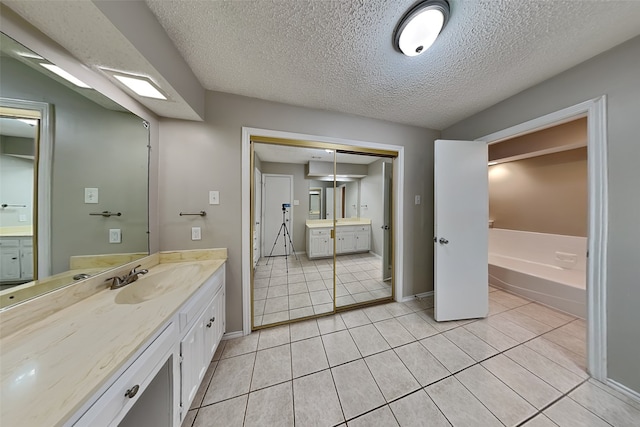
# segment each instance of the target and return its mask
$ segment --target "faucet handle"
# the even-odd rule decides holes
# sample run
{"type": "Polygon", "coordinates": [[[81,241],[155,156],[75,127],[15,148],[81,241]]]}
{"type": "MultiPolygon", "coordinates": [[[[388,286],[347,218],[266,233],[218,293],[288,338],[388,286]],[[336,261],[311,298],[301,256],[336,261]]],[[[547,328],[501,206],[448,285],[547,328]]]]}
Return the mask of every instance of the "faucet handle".
{"type": "Polygon", "coordinates": [[[132,275],[137,273],[136,269],[137,270],[140,266],[141,268],[141,265],[138,265],[132,269],[129,273],[129,275],[132,275]]]}
{"type": "Polygon", "coordinates": [[[112,281],[111,286],[112,289],[116,288],[121,286],[123,282],[123,278],[122,278],[118,276],[113,276],[115,277],[111,277],[104,280],[107,281],[112,281]]]}

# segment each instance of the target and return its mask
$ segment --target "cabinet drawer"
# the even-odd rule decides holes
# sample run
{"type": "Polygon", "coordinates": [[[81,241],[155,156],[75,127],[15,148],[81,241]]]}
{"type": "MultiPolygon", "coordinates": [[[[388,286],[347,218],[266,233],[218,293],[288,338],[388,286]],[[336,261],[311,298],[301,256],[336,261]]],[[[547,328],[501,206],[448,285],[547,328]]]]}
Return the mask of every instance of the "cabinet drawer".
{"type": "Polygon", "coordinates": [[[1,240],[0,241],[0,247],[18,247],[20,244],[20,240],[16,239],[3,239],[1,240]]]}
{"type": "Polygon", "coordinates": [[[117,425],[142,394],[169,357],[173,351],[177,340],[177,328],[172,322],[120,376],[74,425],[79,426],[104,426],[117,425]],[[127,392],[136,386],[140,387],[132,398],[127,396],[127,392]]]}
{"type": "Polygon", "coordinates": [[[370,231],[370,226],[368,225],[364,225],[366,226],[358,226],[354,227],[355,229],[355,231],[370,231]]]}
{"type": "Polygon", "coordinates": [[[312,236],[329,236],[331,231],[329,230],[331,229],[311,229],[310,232],[312,236]]]}
{"type": "Polygon", "coordinates": [[[190,301],[180,310],[179,317],[179,327],[180,331],[186,331],[189,326],[198,318],[207,305],[213,298],[218,289],[222,288],[225,278],[225,264],[207,280],[190,301]]]}

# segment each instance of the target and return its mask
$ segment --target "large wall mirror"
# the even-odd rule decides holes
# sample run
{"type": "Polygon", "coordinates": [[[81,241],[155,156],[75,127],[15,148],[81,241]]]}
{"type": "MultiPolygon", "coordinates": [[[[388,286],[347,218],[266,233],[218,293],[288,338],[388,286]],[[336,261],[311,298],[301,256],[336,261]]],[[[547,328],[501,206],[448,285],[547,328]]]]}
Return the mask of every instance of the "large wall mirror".
{"type": "Polygon", "coordinates": [[[252,295],[252,325],[254,329],[327,314],[355,306],[391,300],[393,296],[392,245],[391,215],[393,200],[392,190],[393,153],[358,152],[357,148],[338,150],[315,147],[310,143],[291,141],[283,143],[264,143],[252,141],[253,162],[252,211],[253,266],[252,295]]]}
{"type": "Polygon", "coordinates": [[[31,51],[2,33],[0,39],[0,235],[0,307],[4,308],[86,278],[103,271],[148,255],[148,165],[149,125],[140,118],[81,82],[68,80],[63,71],[39,54],[31,51]]]}

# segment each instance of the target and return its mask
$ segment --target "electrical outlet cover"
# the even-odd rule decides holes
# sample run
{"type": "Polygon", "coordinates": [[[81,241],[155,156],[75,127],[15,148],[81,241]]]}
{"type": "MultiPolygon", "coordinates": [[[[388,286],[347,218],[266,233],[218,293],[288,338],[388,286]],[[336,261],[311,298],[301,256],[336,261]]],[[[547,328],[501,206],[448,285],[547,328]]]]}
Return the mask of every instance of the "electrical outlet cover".
{"type": "Polygon", "coordinates": [[[109,229],[109,243],[121,243],[121,229],[109,229]]]}
{"type": "Polygon", "coordinates": [[[201,228],[199,227],[192,227],[191,232],[191,239],[194,240],[201,240],[201,228]]]}

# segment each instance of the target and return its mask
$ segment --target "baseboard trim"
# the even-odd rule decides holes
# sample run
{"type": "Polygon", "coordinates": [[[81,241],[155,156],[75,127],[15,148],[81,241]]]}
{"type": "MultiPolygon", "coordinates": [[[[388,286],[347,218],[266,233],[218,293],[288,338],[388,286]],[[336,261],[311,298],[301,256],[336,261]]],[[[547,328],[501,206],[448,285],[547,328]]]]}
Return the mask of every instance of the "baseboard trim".
{"type": "Polygon", "coordinates": [[[619,383],[615,380],[607,379],[607,384],[612,388],[633,399],[640,402],[640,393],[624,385],[619,383]]]}
{"type": "Polygon", "coordinates": [[[434,291],[427,291],[429,292],[425,292],[408,296],[402,298],[401,302],[407,302],[416,299],[420,299],[434,295],[434,291]]]}
{"type": "Polygon", "coordinates": [[[229,332],[224,334],[222,338],[222,340],[228,340],[241,337],[244,336],[243,333],[243,331],[237,331],[233,332],[229,332]]]}

